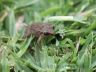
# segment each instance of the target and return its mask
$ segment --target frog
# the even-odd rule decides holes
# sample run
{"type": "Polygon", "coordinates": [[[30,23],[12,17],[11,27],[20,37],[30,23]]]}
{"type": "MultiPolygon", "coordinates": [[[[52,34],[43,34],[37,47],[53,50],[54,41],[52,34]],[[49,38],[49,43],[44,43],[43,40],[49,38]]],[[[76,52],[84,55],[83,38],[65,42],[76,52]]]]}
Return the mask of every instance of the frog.
{"type": "Polygon", "coordinates": [[[54,26],[52,24],[48,23],[33,23],[33,24],[26,26],[25,33],[24,32],[24,37],[27,37],[31,35],[31,34],[35,36],[35,37],[46,36],[50,35],[54,35],[54,26]]]}

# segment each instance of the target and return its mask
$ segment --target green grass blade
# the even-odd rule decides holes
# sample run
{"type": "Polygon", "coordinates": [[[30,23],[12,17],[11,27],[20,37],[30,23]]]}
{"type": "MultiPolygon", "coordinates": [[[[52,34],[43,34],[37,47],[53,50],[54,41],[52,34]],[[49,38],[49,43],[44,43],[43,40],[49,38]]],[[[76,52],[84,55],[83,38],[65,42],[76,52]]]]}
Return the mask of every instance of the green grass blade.
{"type": "Polygon", "coordinates": [[[20,1],[22,0],[17,0],[15,4],[15,8],[14,6],[15,9],[26,7],[27,7],[39,1],[37,0],[24,0],[20,1]]]}
{"type": "Polygon", "coordinates": [[[6,27],[8,30],[10,36],[13,37],[16,35],[16,31],[15,26],[16,28],[15,23],[15,15],[14,10],[10,9],[9,8],[9,12],[7,13],[9,13],[7,18],[5,19],[7,19],[6,22],[6,27]]]}
{"type": "Polygon", "coordinates": [[[2,53],[1,65],[2,67],[2,72],[10,72],[9,62],[6,54],[7,53],[5,49],[4,49],[2,53]]]}
{"type": "Polygon", "coordinates": [[[30,36],[30,37],[27,42],[26,40],[25,42],[20,49],[20,51],[16,54],[20,57],[25,53],[27,49],[30,44],[30,43],[33,38],[30,36]]]}

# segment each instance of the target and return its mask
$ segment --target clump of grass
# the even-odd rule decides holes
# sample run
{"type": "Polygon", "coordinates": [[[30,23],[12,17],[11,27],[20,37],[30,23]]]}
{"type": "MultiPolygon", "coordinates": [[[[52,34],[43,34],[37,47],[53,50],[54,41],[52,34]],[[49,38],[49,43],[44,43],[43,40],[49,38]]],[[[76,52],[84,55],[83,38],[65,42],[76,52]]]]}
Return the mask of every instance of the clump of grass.
{"type": "Polygon", "coordinates": [[[92,72],[96,71],[96,20],[96,5],[95,7],[96,1],[92,0],[66,0],[68,1],[62,0],[36,0],[15,0],[17,1],[7,0],[8,1],[1,0],[0,3],[0,72],[92,72]],[[22,30],[18,32],[16,30],[16,23],[18,19],[19,16],[24,16],[24,22],[20,22],[23,24],[31,24],[35,22],[51,22],[54,26],[55,35],[53,36],[49,36],[44,39],[40,45],[37,45],[37,43],[34,37],[32,36],[31,36],[28,38],[23,38],[23,30],[22,30]],[[37,48],[41,48],[41,50],[39,49],[37,48]]]}

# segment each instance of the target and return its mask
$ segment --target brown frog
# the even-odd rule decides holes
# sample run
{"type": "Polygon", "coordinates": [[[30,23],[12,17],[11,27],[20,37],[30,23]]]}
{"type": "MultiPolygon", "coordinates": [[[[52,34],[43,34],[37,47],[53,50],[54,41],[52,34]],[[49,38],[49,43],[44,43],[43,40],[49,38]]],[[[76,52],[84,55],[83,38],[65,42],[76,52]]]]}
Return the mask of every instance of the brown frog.
{"type": "Polygon", "coordinates": [[[52,25],[53,24],[45,23],[33,23],[32,25],[26,26],[24,37],[27,37],[31,35],[32,34],[36,36],[34,37],[40,37],[42,35],[53,35],[54,33],[53,27],[54,28],[52,25]]]}
{"type": "MultiPolygon", "coordinates": [[[[42,42],[43,40],[41,39],[45,39],[43,38],[49,35],[54,35],[54,29],[53,31],[54,27],[53,28],[52,24],[46,23],[34,23],[31,25],[29,25],[24,28],[26,28],[25,31],[24,37],[27,37],[31,35],[31,34],[35,36],[36,42],[36,47],[35,51],[38,51],[37,53],[39,53],[39,49],[41,50],[42,46],[42,42]]],[[[31,43],[29,47],[32,48],[33,45],[31,43]]],[[[34,52],[33,48],[32,51],[33,51],[32,54],[34,52]]],[[[31,50],[30,49],[30,51],[31,51],[31,50]]]]}

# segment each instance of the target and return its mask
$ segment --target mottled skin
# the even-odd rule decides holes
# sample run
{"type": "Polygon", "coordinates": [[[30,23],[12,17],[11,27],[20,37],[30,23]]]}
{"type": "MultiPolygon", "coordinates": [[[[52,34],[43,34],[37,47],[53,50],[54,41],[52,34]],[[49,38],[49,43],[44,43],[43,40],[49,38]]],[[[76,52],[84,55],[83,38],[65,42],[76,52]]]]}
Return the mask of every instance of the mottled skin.
{"type": "Polygon", "coordinates": [[[40,37],[42,35],[53,35],[54,33],[52,24],[46,23],[33,23],[32,25],[26,26],[26,28],[25,32],[24,37],[27,37],[31,35],[32,34],[36,36],[34,37],[40,37]]]}

